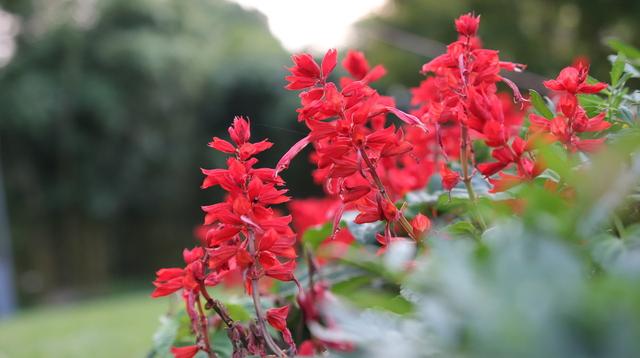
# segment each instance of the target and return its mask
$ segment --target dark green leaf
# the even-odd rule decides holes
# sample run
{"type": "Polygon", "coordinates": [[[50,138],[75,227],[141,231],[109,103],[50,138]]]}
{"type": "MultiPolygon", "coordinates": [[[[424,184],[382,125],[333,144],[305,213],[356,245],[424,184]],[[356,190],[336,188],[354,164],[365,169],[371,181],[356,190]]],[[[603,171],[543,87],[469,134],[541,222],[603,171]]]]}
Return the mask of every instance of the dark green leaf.
{"type": "Polygon", "coordinates": [[[537,92],[531,88],[530,92],[530,99],[533,106],[536,112],[540,115],[548,119],[552,119],[554,116],[550,109],[546,105],[544,100],[541,95],[537,92]]]}
{"type": "Polygon", "coordinates": [[[612,39],[608,41],[609,46],[633,60],[640,59],[640,50],[619,40],[615,39],[612,39]]]}

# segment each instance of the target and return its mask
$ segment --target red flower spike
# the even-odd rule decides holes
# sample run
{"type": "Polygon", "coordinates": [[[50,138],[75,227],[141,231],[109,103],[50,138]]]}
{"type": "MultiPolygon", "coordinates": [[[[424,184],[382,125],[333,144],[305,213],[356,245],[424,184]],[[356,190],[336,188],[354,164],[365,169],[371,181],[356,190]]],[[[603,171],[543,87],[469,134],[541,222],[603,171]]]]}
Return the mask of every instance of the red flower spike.
{"type": "MultiPolygon", "coordinates": [[[[247,292],[264,276],[286,281],[294,280],[295,260],[297,256],[294,245],[296,236],[289,226],[291,216],[278,216],[270,206],[287,202],[286,190],[279,187],[284,184],[274,168],[253,168],[257,161],[255,155],[271,147],[271,143],[265,140],[253,144],[250,140],[250,123],[242,117],[236,117],[228,130],[231,142],[215,137],[209,146],[230,156],[225,169],[202,169],[205,178],[201,188],[220,186],[226,193],[224,201],[203,207],[205,227],[199,237],[202,246],[183,252],[185,268],[158,269],[153,297],[164,296],[183,289],[182,295],[198,344],[193,346],[173,348],[172,352],[178,357],[191,357],[201,350],[211,353],[207,320],[203,320],[202,308],[197,307],[202,295],[211,302],[205,287],[216,285],[224,281],[226,277],[240,276],[245,277],[247,292]],[[283,264],[280,259],[289,260],[283,264]]],[[[252,354],[263,354],[264,342],[253,342],[245,347],[252,354]]],[[[295,352],[295,345],[287,329],[282,333],[285,340],[295,352]]],[[[302,72],[309,70],[309,63],[303,58],[299,60],[302,72]]],[[[330,53],[325,68],[331,68],[331,54],[330,53]]],[[[246,334],[236,330],[237,335],[246,334]]]]}
{"type": "MultiPolygon", "coordinates": [[[[440,149],[438,154],[442,156],[446,162],[460,160],[463,153],[466,162],[460,162],[462,168],[475,165],[482,174],[488,177],[514,166],[520,168],[520,158],[523,154],[514,155],[512,145],[519,133],[523,117],[523,107],[518,111],[509,100],[505,101],[503,96],[496,94],[497,82],[503,82],[511,89],[514,99],[524,107],[527,101],[522,95],[516,84],[501,75],[501,71],[522,71],[526,66],[519,64],[500,60],[498,51],[481,48],[482,44],[476,36],[479,28],[480,17],[469,13],[461,16],[455,21],[456,29],[460,36],[457,40],[447,46],[446,53],[437,57],[422,66],[422,72],[433,75],[421,83],[419,87],[412,90],[413,98],[411,104],[421,106],[414,113],[428,126],[436,131],[432,144],[440,149]],[[492,156],[499,161],[490,163],[476,163],[471,149],[474,140],[482,140],[493,151],[492,156]]],[[[446,167],[439,167],[444,189],[451,190],[460,180],[460,174],[446,167]]]]}

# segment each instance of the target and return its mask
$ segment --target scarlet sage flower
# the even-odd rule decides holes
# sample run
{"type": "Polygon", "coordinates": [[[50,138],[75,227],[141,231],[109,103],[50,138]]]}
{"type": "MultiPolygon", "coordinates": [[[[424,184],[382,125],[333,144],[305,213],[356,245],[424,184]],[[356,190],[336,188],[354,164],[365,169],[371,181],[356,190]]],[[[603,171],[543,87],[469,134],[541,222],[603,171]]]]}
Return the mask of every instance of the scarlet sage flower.
{"type": "Polygon", "coordinates": [[[598,82],[594,84],[588,84],[587,82],[589,67],[583,64],[583,62],[578,62],[576,67],[570,66],[563,69],[559,74],[556,79],[548,80],[543,83],[549,89],[560,92],[565,92],[574,95],[581,93],[588,94],[598,93],[607,87],[607,83],[598,82]]]}
{"type": "Polygon", "coordinates": [[[284,339],[289,345],[294,346],[293,337],[292,339],[291,333],[287,326],[286,322],[289,310],[289,306],[281,306],[283,307],[273,308],[267,311],[266,315],[268,323],[274,328],[282,333],[284,339]]]}
{"type": "MultiPolygon", "coordinates": [[[[199,347],[207,353],[212,352],[208,339],[208,321],[204,315],[201,298],[205,299],[207,307],[213,307],[216,303],[208,294],[206,287],[218,285],[229,272],[242,271],[247,291],[252,295],[256,309],[257,321],[260,326],[259,336],[243,338],[245,342],[258,342],[243,348],[256,355],[266,355],[266,347],[275,354],[282,355],[282,350],[275,344],[264,324],[268,317],[261,317],[258,282],[263,276],[283,281],[295,280],[294,272],[297,254],[294,248],[296,236],[289,226],[291,216],[279,216],[271,206],[288,202],[287,190],[282,188],[284,183],[273,168],[255,168],[258,160],[253,156],[273,146],[267,141],[251,142],[250,122],[237,116],[228,131],[231,142],[214,136],[209,146],[216,150],[229,155],[226,169],[202,169],[205,178],[202,184],[203,189],[215,186],[221,187],[226,193],[225,201],[201,207],[205,213],[204,224],[206,232],[202,241],[203,246],[184,251],[185,268],[159,269],[155,283],[156,289],[151,296],[159,297],[181,290],[197,341],[197,345],[174,349],[174,355],[187,357],[199,347]]],[[[306,58],[298,58],[297,81],[304,81],[304,76],[322,79],[323,70],[330,72],[330,63],[317,70],[306,58]]],[[[251,330],[241,330],[229,322],[230,317],[223,317],[232,335],[257,334],[251,330]]],[[[293,340],[287,340],[291,350],[295,351],[293,340]]],[[[233,349],[241,349],[235,345],[233,349]]]]}
{"type": "Polygon", "coordinates": [[[305,122],[310,133],[285,154],[277,166],[278,171],[286,168],[293,157],[309,144],[314,146],[313,160],[318,166],[313,178],[324,186],[326,193],[341,200],[343,207],[336,211],[334,222],[338,223],[344,210],[359,210],[356,222],[386,221],[388,228],[398,222],[409,235],[413,237],[413,230],[407,220],[395,207],[393,201],[410,189],[416,189],[425,184],[431,169],[428,160],[419,165],[420,158],[408,158],[416,143],[407,139],[407,133],[411,131],[411,138],[419,139],[412,129],[427,132],[425,124],[416,117],[397,109],[392,98],[381,95],[368,84],[385,74],[383,66],[370,67],[362,53],[350,51],[342,63],[351,77],[342,78],[339,86],[328,80],[329,70],[334,68],[336,60],[336,50],[328,50],[320,66],[307,54],[293,55],[294,66],[289,69],[292,75],[286,77],[288,89],[305,89],[300,95],[302,107],[298,109],[299,120],[305,122]],[[386,124],[388,112],[394,115],[408,127],[400,129],[394,125],[386,124]],[[407,175],[397,175],[401,168],[406,168],[407,175]],[[421,166],[424,174],[420,175],[417,166],[421,166]]]}
{"type": "Polygon", "coordinates": [[[201,260],[204,255],[204,251],[202,247],[197,247],[192,250],[185,249],[183,253],[184,260],[187,266],[184,268],[169,268],[157,270],[157,278],[153,283],[156,288],[152,293],[152,297],[160,297],[168,295],[182,289],[190,291],[197,291],[199,287],[198,281],[204,279],[204,267],[201,260]]]}
{"type": "Polygon", "coordinates": [[[512,153],[507,156],[510,160],[504,160],[506,151],[512,152],[513,138],[517,137],[522,119],[522,111],[516,112],[505,98],[497,94],[497,82],[504,82],[512,89],[516,100],[522,103],[525,101],[515,84],[501,75],[501,71],[522,71],[525,66],[514,63],[501,61],[497,51],[482,48],[480,41],[476,36],[481,18],[472,14],[464,14],[454,21],[459,36],[458,40],[448,45],[446,53],[425,64],[422,68],[422,72],[431,75],[414,90],[412,103],[421,107],[416,111],[437,133],[436,140],[444,160],[460,160],[462,175],[452,171],[446,166],[441,166],[442,187],[450,191],[461,179],[469,189],[476,164],[480,172],[486,176],[493,175],[506,168],[516,159],[522,159],[521,166],[525,167],[531,158],[524,158],[516,153],[512,153]],[[492,155],[499,161],[490,163],[476,163],[471,143],[475,140],[481,140],[493,150],[492,155]]]}
{"type": "Polygon", "coordinates": [[[458,184],[460,180],[460,176],[458,172],[452,170],[444,164],[441,165],[440,173],[443,187],[445,190],[450,191],[458,184]]]}
{"type": "Polygon", "coordinates": [[[559,93],[556,106],[559,110],[557,116],[550,120],[535,114],[530,114],[531,128],[533,132],[549,134],[552,139],[561,142],[569,150],[574,152],[579,150],[587,152],[596,150],[604,142],[605,138],[593,138],[585,139],[580,137],[579,133],[594,132],[599,132],[609,128],[611,124],[605,120],[606,111],[589,118],[584,109],[578,102],[578,94],[592,94],[600,92],[608,86],[604,83],[599,82],[592,84],[587,84],[589,67],[582,62],[578,62],[575,66],[570,66],[563,69],[555,80],[550,80],[543,82],[546,87],[559,93]]]}

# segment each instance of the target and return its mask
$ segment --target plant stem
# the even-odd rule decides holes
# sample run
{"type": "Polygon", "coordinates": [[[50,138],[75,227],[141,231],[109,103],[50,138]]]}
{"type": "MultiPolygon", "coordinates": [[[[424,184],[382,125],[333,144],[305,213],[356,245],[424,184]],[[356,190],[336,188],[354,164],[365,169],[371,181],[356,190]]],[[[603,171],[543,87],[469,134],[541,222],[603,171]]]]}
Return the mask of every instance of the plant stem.
{"type": "MultiPolygon", "coordinates": [[[[265,315],[262,306],[259,293],[258,279],[252,276],[251,281],[252,297],[258,323],[266,344],[273,353],[280,357],[287,357],[283,350],[277,345],[268,331],[265,320],[265,315]]],[[[253,232],[250,229],[247,236],[249,253],[250,253],[252,257],[255,256],[255,240],[253,232]]]]}
{"type": "Polygon", "coordinates": [[[232,318],[231,318],[223,304],[219,301],[211,297],[208,293],[204,284],[204,283],[200,282],[200,291],[205,299],[207,303],[205,308],[211,308],[215,311],[229,329],[235,324],[232,318]]]}
{"type": "Polygon", "coordinates": [[[477,205],[477,198],[472,185],[471,181],[471,177],[469,167],[469,163],[468,154],[469,150],[468,135],[468,129],[465,124],[461,124],[461,147],[460,158],[462,169],[463,179],[468,195],[473,207],[474,214],[477,222],[480,226],[483,231],[485,231],[487,227],[485,222],[483,218],[480,213],[479,209],[477,205]]]}
{"type": "MultiPolygon", "coordinates": [[[[396,205],[391,199],[388,194],[383,183],[377,173],[375,166],[366,153],[365,149],[358,149],[363,159],[369,170],[370,174],[374,181],[378,190],[385,200],[389,201],[392,205],[396,205]]],[[[403,228],[407,233],[413,240],[418,241],[416,236],[414,235],[413,228],[401,211],[399,216],[398,221],[403,228]]]]}
{"type": "Polygon", "coordinates": [[[205,345],[205,350],[210,358],[217,358],[216,354],[211,348],[211,347],[208,335],[208,330],[207,319],[202,306],[201,300],[198,297],[196,301],[200,321],[201,329],[201,338],[205,345]]]}

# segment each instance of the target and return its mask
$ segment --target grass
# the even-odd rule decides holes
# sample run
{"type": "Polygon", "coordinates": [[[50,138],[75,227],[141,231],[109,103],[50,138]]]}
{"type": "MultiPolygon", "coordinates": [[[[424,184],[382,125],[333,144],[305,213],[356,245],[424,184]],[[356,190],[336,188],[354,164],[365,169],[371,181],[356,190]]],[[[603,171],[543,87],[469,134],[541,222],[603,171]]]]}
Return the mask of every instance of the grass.
{"type": "Polygon", "coordinates": [[[0,358],[41,357],[52,358],[99,357],[145,357],[151,347],[153,334],[158,326],[158,317],[167,310],[167,300],[152,300],[147,293],[135,293],[70,305],[32,309],[18,314],[10,319],[0,322],[0,358]]]}

